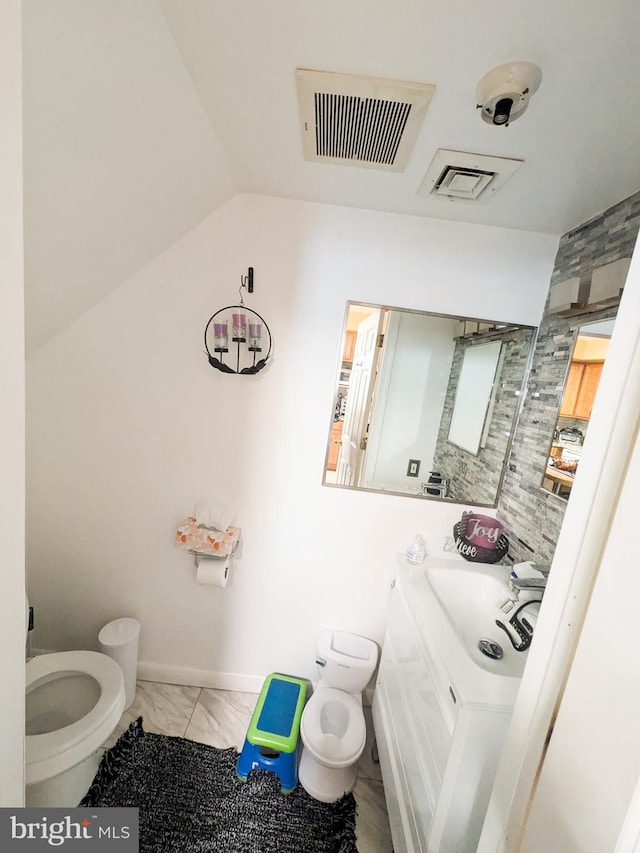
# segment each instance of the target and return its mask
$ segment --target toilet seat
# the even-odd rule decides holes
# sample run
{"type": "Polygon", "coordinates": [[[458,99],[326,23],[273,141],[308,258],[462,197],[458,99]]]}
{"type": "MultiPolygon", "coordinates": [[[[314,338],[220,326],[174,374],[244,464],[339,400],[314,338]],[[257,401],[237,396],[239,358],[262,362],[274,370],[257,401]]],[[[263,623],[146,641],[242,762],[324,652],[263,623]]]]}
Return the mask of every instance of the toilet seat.
{"type": "Polygon", "coordinates": [[[328,767],[337,768],[354,763],[363,751],[366,738],[366,727],[361,704],[354,696],[338,689],[326,687],[317,689],[307,704],[303,713],[301,723],[301,735],[304,744],[318,762],[328,767]],[[335,716],[332,711],[345,714],[344,722],[346,726],[340,736],[332,733],[326,719],[335,716]],[[331,703],[335,703],[335,708],[331,709],[331,703]]]}
{"type": "Polygon", "coordinates": [[[101,653],[89,651],[71,651],[40,655],[30,660],[26,666],[26,688],[27,694],[42,684],[68,675],[86,675],[96,680],[101,691],[98,700],[88,713],[72,724],[53,731],[26,736],[26,762],[27,784],[34,784],[77,764],[91,752],[99,748],[110,735],[120,719],[125,703],[124,678],[120,666],[111,658],[101,653]]]}

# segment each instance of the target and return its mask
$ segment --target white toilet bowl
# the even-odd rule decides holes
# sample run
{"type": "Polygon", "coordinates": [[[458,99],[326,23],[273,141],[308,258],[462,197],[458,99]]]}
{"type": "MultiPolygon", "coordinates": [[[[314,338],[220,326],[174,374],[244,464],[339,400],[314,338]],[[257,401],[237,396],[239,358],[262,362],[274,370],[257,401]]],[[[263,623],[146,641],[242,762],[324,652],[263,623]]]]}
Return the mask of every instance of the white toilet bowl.
{"type": "Polygon", "coordinates": [[[302,785],[311,796],[323,802],[333,802],[353,789],[356,779],[357,763],[364,749],[366,738],[366,726],[360,698],[337,689],[320,686],[306,705],[301,722],[301,735],[304,746],[301,757],[299,776],[302,785]]]}
{"type": "Polygon", "coordinates": [[[107,655],[90,651],[72,651],[40,655],[28,661],[26,668],[26,806],[75,807],[87,791],[96,773],[100,757],[98,750],[116,728],[125,705],[125,692],[123,672],[118,664],[107,655]]]}
{"type": "Polygon", "coordinates": [[[373,675],[378,660],[378,649],[373,641],[351,633],[324,628],[319,632],[316,648],[316,662],[320,678],[318,685],[302,714],[300,732],[303,745],[298,773],[300,784],[314,798],[323,802],[333,802],[352,790],[356,782],[357,763],[364,749],[366,738],[366,725],[362,708],[362,692],[373,675]]]}

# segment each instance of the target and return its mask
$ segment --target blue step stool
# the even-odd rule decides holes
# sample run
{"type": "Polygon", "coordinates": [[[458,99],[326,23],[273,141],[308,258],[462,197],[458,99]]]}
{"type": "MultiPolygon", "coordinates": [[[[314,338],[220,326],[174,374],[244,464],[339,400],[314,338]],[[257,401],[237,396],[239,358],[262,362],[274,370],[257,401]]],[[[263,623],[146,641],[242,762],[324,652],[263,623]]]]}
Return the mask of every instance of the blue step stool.
{"type": "Polygon", "coordinates": [[[236,766],[236,774],[241,781],[246,781],[250,771],[257,768],[269,770],[280,778],[282,794],[293,792],[298,780],[297,767],[300,721],[306,698],[307,683],[300,679],[272,672],[265,680],[250,722],[244,744],[236,766]]]}

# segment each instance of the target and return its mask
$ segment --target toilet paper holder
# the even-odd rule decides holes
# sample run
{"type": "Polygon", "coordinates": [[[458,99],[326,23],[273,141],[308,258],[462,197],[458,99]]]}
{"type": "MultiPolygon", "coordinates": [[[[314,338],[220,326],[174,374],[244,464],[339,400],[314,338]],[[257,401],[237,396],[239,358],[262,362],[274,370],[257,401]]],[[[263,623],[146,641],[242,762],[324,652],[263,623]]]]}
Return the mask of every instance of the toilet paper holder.
{"type": "Polygon", "coordinates": [[[238,539],[234,544],[230,553],[220,556],[208,553],[199,552],[194,550],[188,549],[188,553],[194,557],[194,568],[198,568],[200,559],[211,560],[226,560],[230,561],[236,553],[240,540],[238,539]]]}

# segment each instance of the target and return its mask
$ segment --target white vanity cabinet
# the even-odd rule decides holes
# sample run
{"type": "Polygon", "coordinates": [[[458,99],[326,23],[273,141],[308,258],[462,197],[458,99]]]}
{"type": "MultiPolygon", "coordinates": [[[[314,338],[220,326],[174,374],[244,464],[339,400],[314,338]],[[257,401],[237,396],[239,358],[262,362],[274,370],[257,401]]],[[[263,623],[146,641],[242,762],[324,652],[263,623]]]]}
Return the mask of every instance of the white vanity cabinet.
{"type": "Polygon", "coordinates": [[[449,661],[449,651],[455,640],[438,609],[438,600],[428,600],[430,593],[423,579],[415,574],[421,571],[399,561],[399,571],[391,597],[389,617],[373,701],[373,716],[395,853],[419,851],[423,853],[475,853],[512,707],[512,700],[493,702],[495,692],[484,693],[473,680],[469,681],[454,659],[449,661]]]}

